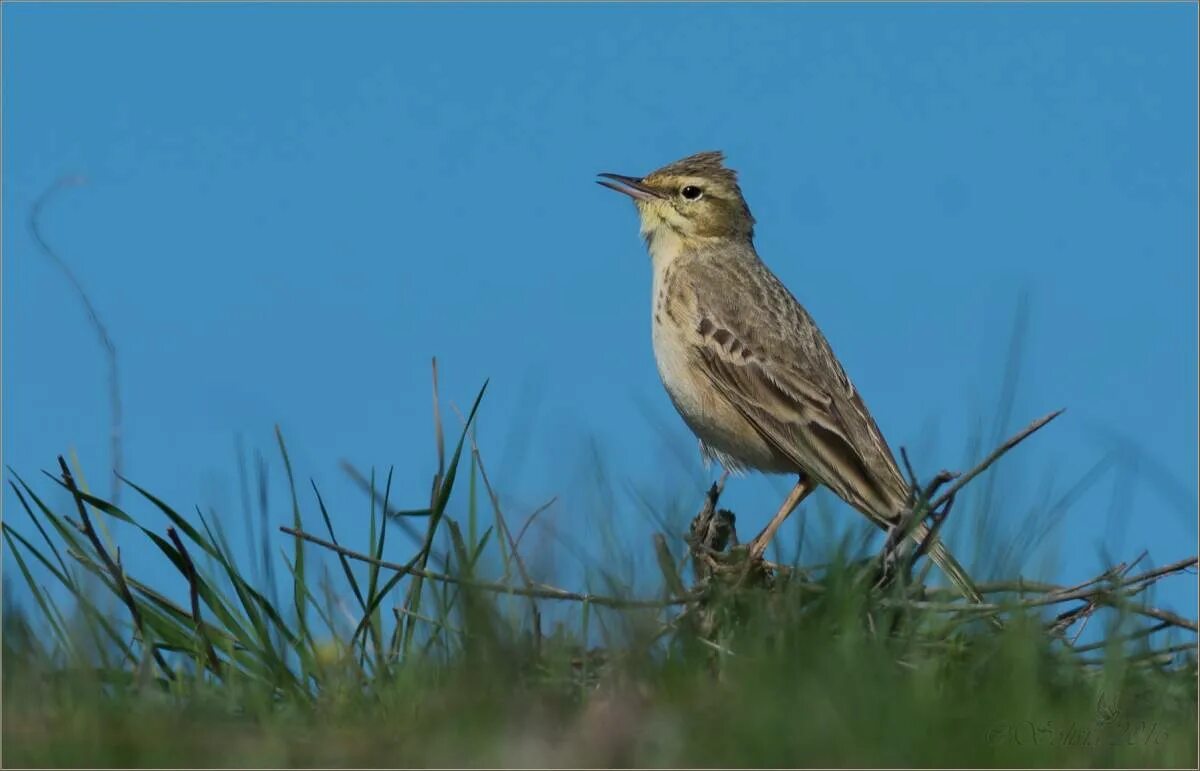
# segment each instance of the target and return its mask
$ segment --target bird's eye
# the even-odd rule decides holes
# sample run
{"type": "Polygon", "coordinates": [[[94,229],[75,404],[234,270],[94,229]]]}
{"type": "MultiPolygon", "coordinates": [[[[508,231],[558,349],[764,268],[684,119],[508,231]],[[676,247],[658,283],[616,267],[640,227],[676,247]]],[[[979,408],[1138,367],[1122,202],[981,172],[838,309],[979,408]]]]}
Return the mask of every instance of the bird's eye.
{"type": "Polygon", "coordinates": [[[694,201],[699,199],[702,197],[703,191],[698,187],[693,185],[683,186],[680,192],[683,198],[694,201]]]}

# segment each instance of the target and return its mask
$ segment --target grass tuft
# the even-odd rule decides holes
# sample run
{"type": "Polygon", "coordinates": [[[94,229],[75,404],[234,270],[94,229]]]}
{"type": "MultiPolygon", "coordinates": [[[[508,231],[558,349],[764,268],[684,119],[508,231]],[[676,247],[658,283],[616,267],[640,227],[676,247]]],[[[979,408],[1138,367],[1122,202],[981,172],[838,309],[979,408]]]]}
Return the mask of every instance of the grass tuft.
{"type": "MultiPolygon", "coordinates": [[[[186,517],[133,481],[121,480],[135,496],[128,509],[79,489],[65,461],[53,483],[71,493],[72,511],[56,512],[11,468],[9,485],[34,530],[3,522],[4,541],[26,591],[18,603],[12,581],[5,582],[3,629],[3,764],[12,766],[965,766],[1195,766],[1197,761],[1196,623],[1145,601],[1155,582],[1195,569],[1195,558],[1155,567],[1135,558],[1073,587],[1013,579],[979,584],[984,602],[971,602],[906,575],[880,582],[874,555],[864,559],[846,541],[825,553],[806,545],[810,566],[748,562],[715,485],[687,540],[659,532],[645,548],[659,571],[660,587],[643,595],[602,569],[604,594],[563,589],[534,579],[519,550],[534,511],[513,535],[472,430],[487,385],[476,397],[447,459],[434,370],[436,468],[427,509],[393,509],[393,476],[357,475],[370,499],[370,532],[363,551],[337,537],[337,516],[310,480],[324,535],[310,534],[281,431],[275,434],[290,494],[290,525],[267,533],[244,566],[205,514],[186,517]],[[117,550],[100,538],[106,517],[123,522],[174,566],[173,580],[154,587],[126,572],[117,550]],[[417,551],[398,563],[388,559],[388,526],[412,527],[424,523],[417,551]],[[274,585],[272,560],[281,559],[291,590],[281,596],[274,585]]],[[[265,460],[258,458],[260,514],[266,516],[265,460]]],[[[254,534],[247,474],[242,474],[248,533],[254,534]]],[[[971,480],[960,477],[945,499],[971,480]]]]}

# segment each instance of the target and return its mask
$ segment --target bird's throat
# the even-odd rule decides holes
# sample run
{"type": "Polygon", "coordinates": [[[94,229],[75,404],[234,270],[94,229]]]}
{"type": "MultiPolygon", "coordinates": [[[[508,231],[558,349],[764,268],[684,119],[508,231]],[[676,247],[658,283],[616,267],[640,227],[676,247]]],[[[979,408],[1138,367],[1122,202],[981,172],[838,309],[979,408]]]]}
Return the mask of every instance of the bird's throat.
{"type": "Polygon", "coordinates": [[[649,255],[656,270],[660,270],[677,259],[687,249],[687,243],[680,233],[675,229],[663,223],[655,227],[643,231],[649,255]]]}

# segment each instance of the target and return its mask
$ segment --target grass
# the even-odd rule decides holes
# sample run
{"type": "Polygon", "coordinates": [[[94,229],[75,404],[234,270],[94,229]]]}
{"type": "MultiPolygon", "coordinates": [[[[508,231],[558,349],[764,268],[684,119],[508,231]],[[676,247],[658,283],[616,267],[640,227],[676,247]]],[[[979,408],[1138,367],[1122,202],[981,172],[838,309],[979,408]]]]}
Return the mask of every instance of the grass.
{"type": "Polygon", "coordinates": [[[820,570],[776,572],[773,580],[734,587],[714,574],[689,584],[682,545],[669,535],[658,540],[662,588],[640,598],[610,576],[603,596],[549,588],[532,579],[470,432],[481,390],[447,458],[439,432],[438,469],[425,510],[395,512],[390,478],[363,478],[373,504],[367,544],[342,544],[320,491],[297,484],[279,437],[289,488],[289,527],[328,543],[328,549],[276,530],[262,544],[286,549],[249,567],[236,559],[218,523],[200,513],[187,517],[128,479],[129,490],[152,515],[139,517],[79,488],[66,461],[51,481],[69,492],[71,509],[56,512],[34,486],[13,472],[9,482],[33,529],[3,523],[7,553],[29,596],[20,605],[6,580],[3,637],[3,765],[12,766],[844,766],[1195,766],[1197,762],[1197,671],[1193,622],[1147,616],[1141,597],[1155,579],[1127,564],[1091,582],[1075,600],[1055,599],[1064,587],[994,588],[997,611],[982,612],[905,582],[874,590],[861,564],[832,549],[820,570]],[[170,586],[150,586],[124,571],[103,521],[121,520],[178,571],[170,586]],[[402,563],[385,563],[390,532],[398,527],[418,532],[420,547],[402,563]],[[1093,647],[1073,643],[1069,628],[1090,622],[1103,632],[1093,647]],[[980,620],[987,614],[1005,618],[1002,631],[980,620]]]}

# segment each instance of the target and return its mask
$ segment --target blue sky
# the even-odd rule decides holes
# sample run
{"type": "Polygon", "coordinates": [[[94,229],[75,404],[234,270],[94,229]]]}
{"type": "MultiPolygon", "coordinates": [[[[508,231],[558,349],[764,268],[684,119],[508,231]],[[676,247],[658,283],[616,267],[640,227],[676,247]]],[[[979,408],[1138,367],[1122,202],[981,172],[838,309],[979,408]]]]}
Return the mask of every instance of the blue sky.
{"type": "MultiPolygon", "coordinates": [[[[87,174],[88,185],[59,192],[44,212],[45,233],[87,287],[119,348],[126,474],[183,510],[213,508],[240,532],[236,436],[271,462],[273,520],[290,518],[271,426],[281,424],[300,477],[318,482],[347,540],[361,542],[367,503],[338,469],[339,459],[394,470],[398,504],[422,506],[434,468],[428,362],[439,357],[443,399],[465,408],[490,377],[479,425],[481,449],[510,518],[517,522],[554,495],[529,556],[548,574],[574,560],[555,532],[595,553],[615,539],[640,575],[651,573],[648,508],[693,513],[710,478],[658,382],[650,347],[649,270],[630,203],[592,183],[597,171],[639,174],[697,150],[724,149],[758,220],[758,250],[821,324],[894,447],[908,446],[923,473],[970,465],[972,436],[992,437],[1019,296],[1029,303],[1009,431],[1059,406],[1069,411],[996,468],[1001,527],[1020,531],[1033,507],[1058,500],[1086,476],[1092,483],[1054,518],[1041,515],[1027,573],[1075,583],[1097,572],[1101,555],[1130,560],[1145,547],[1159,564],[1195,553],[1197,537],[1197,61],[1195,4],[561,6],[6,4],[3,10],[3,461],[62,504],[40,472],[73,447],[94,487],[107,490],[108,422],[104,358],[64,277],[37,251],[23,223],[35,198],[62,174],[87,174]]],[[[731,482],[726,499],[749,538],[773,511],[789,480],[754,477],[731,482]]],[[[808,536],[857,521],[826,494],[804,508],[808,536]]],[[[1195,608],[1195,581],[1182,577],[1158,592],[1165,604],[1195,608]]],[[[954,538],[973,543],[969,505],[951,519],[954,538]]],[[[134,550],[129,569],[152,577],[164,567],[134,550]]],[[[126,490],[122,501],[152,524],[159,520],[126,490]]],[[[983,565],[998,549],[988,542],[964,559],[983,565]]],[[[7,489],[4,516],[28,530],[7,489]]],[[[396,538],[392,557],[412,548],[396,538]]]]}

